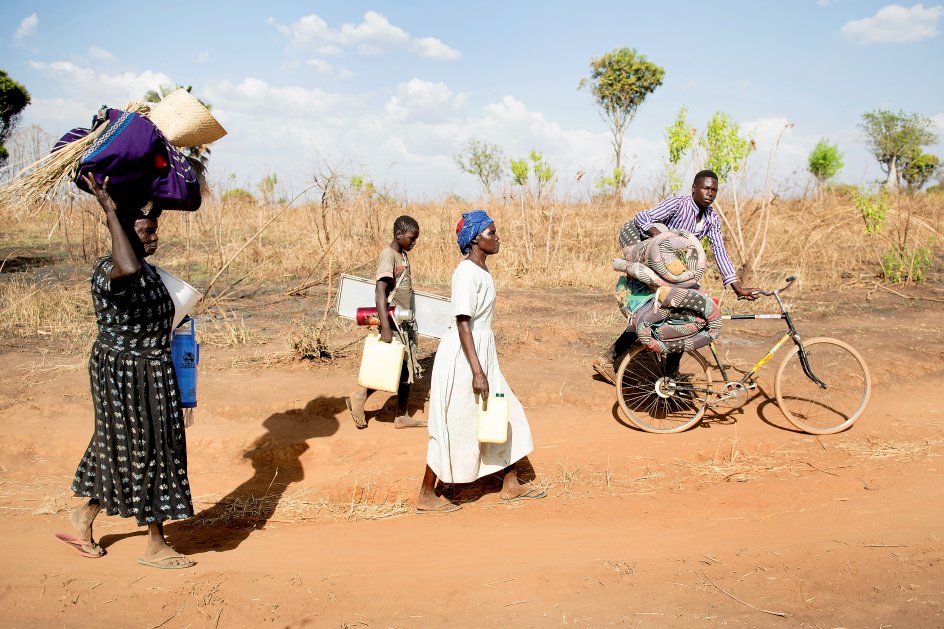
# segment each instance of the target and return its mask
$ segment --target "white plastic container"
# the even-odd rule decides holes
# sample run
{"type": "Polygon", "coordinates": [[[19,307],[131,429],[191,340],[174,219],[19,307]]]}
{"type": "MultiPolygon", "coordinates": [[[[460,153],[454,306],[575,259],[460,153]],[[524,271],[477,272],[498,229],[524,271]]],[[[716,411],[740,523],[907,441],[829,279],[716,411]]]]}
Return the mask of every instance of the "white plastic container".
{"type": "Polygon", "coordinates": [[[366,388],[397,393],[406,348],[395,334],[390,344],[383,342],[378,334],[370,334],[365,339],[358,379],[358,384],[366,388]]]}
{"type": "Polygon", "coordinates": [[[509,411],[508,402],[503,393],[490,393],[487,398],[482,396],[479,403],[478,426],[478,442],[483,443],[506,443],[508,436],[508,419],[509,411]]]}
{"type": "Polygon", "coordinates": [[[191,285],[160,267],[154,266],[155,269],[165,285],[173,301],[175,309],[172,329],[176,329],[186,315],[187,316],[202,297],[201,293],[191,285]]]}

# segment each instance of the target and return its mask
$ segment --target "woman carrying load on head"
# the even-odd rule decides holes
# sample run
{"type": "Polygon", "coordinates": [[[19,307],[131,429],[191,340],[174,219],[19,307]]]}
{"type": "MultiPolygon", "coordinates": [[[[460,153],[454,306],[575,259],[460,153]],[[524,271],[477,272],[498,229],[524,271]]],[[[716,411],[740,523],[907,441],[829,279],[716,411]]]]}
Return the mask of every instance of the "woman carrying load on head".
{"type": "Polygon", "coordinates": [[[503,472],[502,500],[510,502],[544,497],[546,492],[518,480],[518,470],[530,467],[526,457],[533,449],[531,432],[522,406],[508,385],[499,367],[492,322],[496,295],[494,282],[486,264],[487,256],[499,253],[500,241],[495,223],[482,209],[464,214],[457,227],[457,241],[460,251],[467,256],[456,268],[452,277],[452,302],[455,321],[441,341],[434,360],[430,393],[429,434],[426,470],[416,502],[417,513],[444,513],[457,510],[459,506],[436,494],[436,483],[470,483],[484,476],[498,472],[503,472]],[[477,435],[478,407],[477,398],[489,395],[489,391],[504,394],[508,402],[509,424],[508,440],[503,444],[479,443],[477,435]]]}
{"type": "Polygon", "coordinates": [[[145,565],[161,568],[187,568],[195,563],[172,549],[165,541],[162,522],[192,517],[193,509],[187,471],[187,454],[184,422],[169,344],[175,306],[156,269],[144,260],[157,250],[159,209],[145,214],[139,210],[119,209],[108,192],[108,178],[100,188],[91,174],[83,178],[105,212],[113,250],[95,263],[91,284],[99,333],[92,349],[89,365],[95,419],[93,436],[75,474],[71,490],[89,500],[69,515],[78,536],[57,533],[56,537],[86,557],[101,557],[106,551],[93,540],[92,525],[100,511],[135,518],[139,526],[148,526],[147,549],[138,561],[145,565]]]}
{"type": "Polygon", "coordinates": [[[162,210],[197,210],[201,203],[202,179],[200,165],[177,149],[211,143],[227,134],[206,108],[184,89],[177,89],[148,111],[147,117],[136,112],[102,108],[90,129],[75,129],[60,140],[53,152],[68,146],[77,157],[78,186],[94,195],[104,212],[112,244],[111,253],[96,261],[90,282],[99,333],[90,354],[89,369],[95,418],[93,435],[75,473],[71,488],[77,496],[89,499],[69,516],[78,536],[62,533],[55,537],[84,557],[100,557],[106,552],[93,538],[92,525],[99,512],[133,518],[148,529],[147,548],[138,563],[157,568],[176,569],[194,566],[194,562],[173,550],[164,539],[163,522],[191,517],[193,512],[187,469],[186,430],[169,342],[176,306],[156,269],[144,260],[157,250],[158,219],[162,210]]]}

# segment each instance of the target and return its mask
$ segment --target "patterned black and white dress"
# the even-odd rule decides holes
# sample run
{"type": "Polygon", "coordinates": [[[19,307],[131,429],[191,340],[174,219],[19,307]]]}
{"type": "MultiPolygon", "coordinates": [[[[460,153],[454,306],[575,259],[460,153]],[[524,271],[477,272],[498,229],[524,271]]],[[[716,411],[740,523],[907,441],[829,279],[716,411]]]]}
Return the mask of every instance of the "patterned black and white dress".
{"type": "Polygon", "coordinates": [[[113,290],[111,284],[112,258],[108,256],[97,261],[92,277],[92,294],[99,331],[90,356],[89,369],[95,417],[94,434],[73,478],[72,489],[76,495],[98,499],[107,514],[135,518],[139,525],[191,517],[193,513],[187,470],[185,430],[169,342],[175,306],[154,267],[143,262],[139,276],[123,284],[121,290],[113,290]]]}

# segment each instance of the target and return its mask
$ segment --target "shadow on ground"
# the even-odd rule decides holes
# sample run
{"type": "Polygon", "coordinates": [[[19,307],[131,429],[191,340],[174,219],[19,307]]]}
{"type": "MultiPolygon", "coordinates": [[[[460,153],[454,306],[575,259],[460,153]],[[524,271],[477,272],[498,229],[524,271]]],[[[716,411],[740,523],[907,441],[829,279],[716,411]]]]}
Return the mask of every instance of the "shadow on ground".
{"type": "Polygon", "coordinates": [[[347,412],[344,397],[319,397],[308,402],[304,409],[293,409],[272,415],[262,423],[267,432],[260,437],[244,452],[244,457],[251,460],[254,470],[253,476],[221,498],[212,506],[196,514],[194,518],[177,523],[169,523],[165,527],[169,542],[179,553],[194,554],[212,551],[220,552],[235,549],[255,530],[262,528],[273,515],[286,491],[291,485],[305,479],[301,457],[309,449],[308,440],[332,436],[339,428],[338,416],[347,412]]]}

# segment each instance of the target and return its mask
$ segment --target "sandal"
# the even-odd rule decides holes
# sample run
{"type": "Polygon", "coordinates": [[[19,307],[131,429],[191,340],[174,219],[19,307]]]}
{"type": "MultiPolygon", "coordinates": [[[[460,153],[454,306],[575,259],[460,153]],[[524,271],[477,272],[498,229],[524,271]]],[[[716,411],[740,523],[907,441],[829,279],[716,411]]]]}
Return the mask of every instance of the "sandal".
{"type": "Polygon", "coordinates": [[[398,429],[416,427],[425,427],[428,425],[426,420],[420,419],[406,415],[398,416],[394,419],[394,427],[398,429]]]}
{"type": "Polygon", "coordinates": [[[462,505],[450,503],[444,503],[431,509],[425,509],[415,508],[415,513],[420,514],[442,514],[454,512],[460,510],[462,505]]]}
{"type": "Polygon", "coordinates": [[[94,542],[80,539],[68,533],[56,533],[54,538],[75,551],[80,555],[87,558],[99,558],[105,555],[105,551],[101,546],[94,542]]]}
{"type": "Polygon", "coordinates": [[[358,429],[363,429],[367,427],[367,421],[362,407],[359,415],[354,412],[352,405],[351,398],[345,398],[345,402],[346,406],[350,413],[353,421],[358,429]]]}
{"type": "Polygon", "coordinates": [[[547,495],[546,491],[539,488],[530,488],[528,491],[521,495],[511,498],[502,498],[502,501],[506,503],[511,503],[520,501],[545,498],[547,495]]]}

